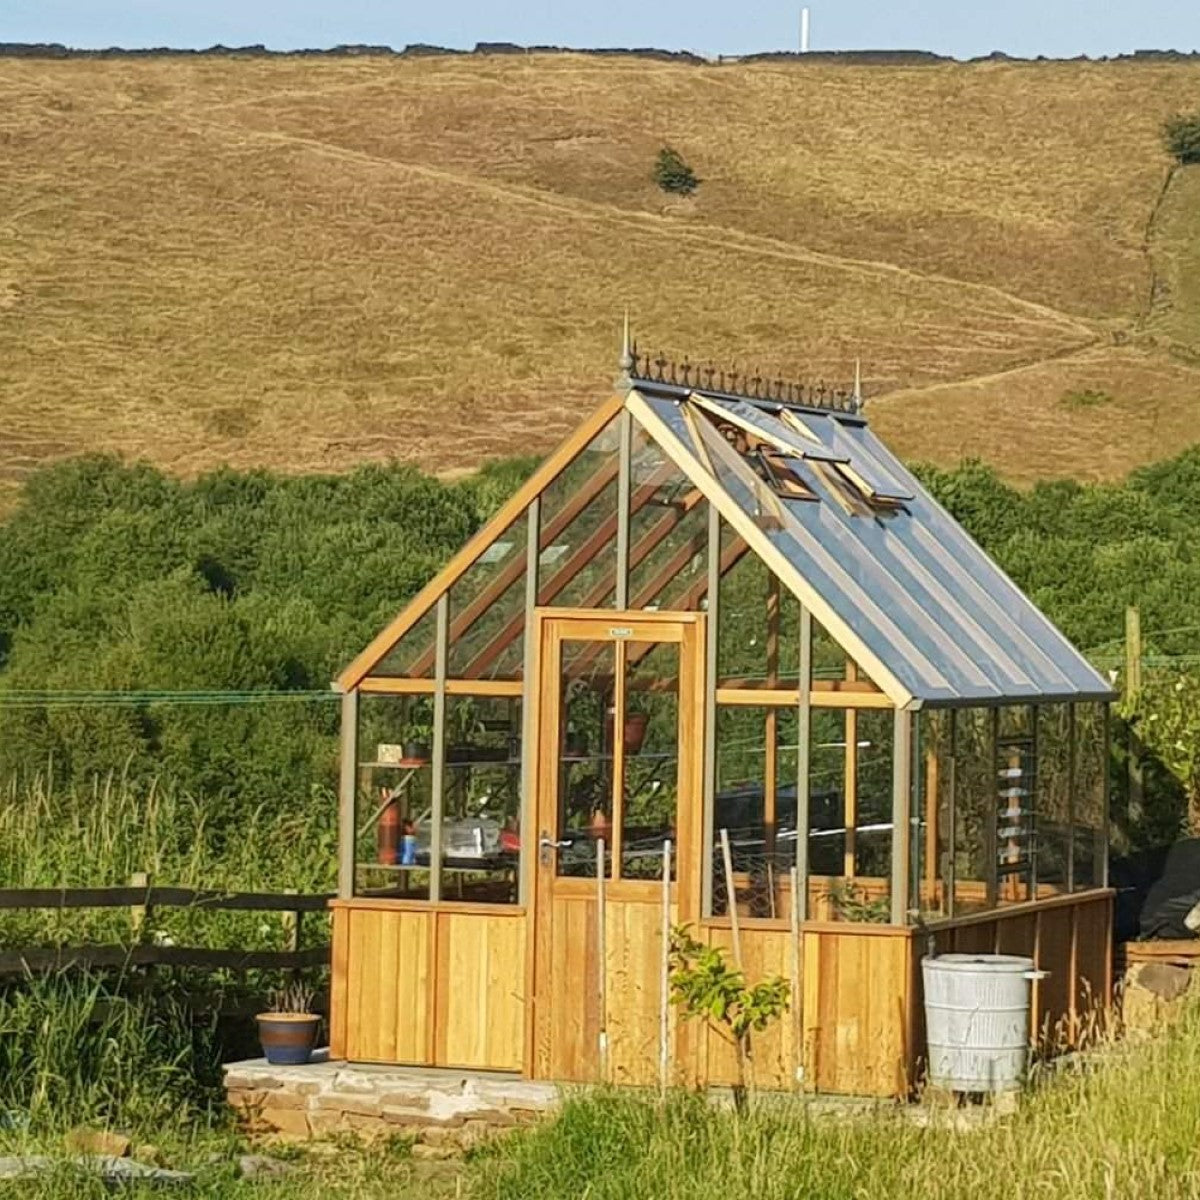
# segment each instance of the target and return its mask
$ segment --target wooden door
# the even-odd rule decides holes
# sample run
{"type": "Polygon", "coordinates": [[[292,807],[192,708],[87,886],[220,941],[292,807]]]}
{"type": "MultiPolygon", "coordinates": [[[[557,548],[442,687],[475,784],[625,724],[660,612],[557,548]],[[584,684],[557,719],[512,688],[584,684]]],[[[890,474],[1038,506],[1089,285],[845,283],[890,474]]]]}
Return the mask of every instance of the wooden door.
{"type": "Polygon", "coordinates": [[[659,1078],[661,1044],[665,841],[670,843],[671,878],[665,894],[668,921],[695,920],[699,905],[704,615],[636,612],[565,615],[538,613],[537,765],[530,1033],[526,1043],[529,1074],[544,1079],[646,1083],[659,1078]]]}

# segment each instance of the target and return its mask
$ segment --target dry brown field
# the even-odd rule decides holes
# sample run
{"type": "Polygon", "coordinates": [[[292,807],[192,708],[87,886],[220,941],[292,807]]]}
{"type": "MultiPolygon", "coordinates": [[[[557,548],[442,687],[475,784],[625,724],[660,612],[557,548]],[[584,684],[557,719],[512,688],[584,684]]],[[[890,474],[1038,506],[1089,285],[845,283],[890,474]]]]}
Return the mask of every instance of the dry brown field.
{"type": "Polygon", "coordinates": [[[1004,63],[874,66],[821,63],[687,64],[545,53],[518,57],[0,60],[0,489],[51,458],[100,448],[143,457],[186,476],[218,464],[326,471],[393,457],[445,473],[471,469],[490,456],[545,451],[604,390],[614,370],[621,314],[627,306],[643,346],[792,378],[847,381],[859,357],[878,426],[906,455],[948,463],[978,454],[1021,483],[1048,476],[1106,479],[1200,439],[1200,166],[1170,173],[1158,129],[1168,113],[1200,103],[1200,65],[1188,62],[1004,63]],[[661,145],[675,145],[704,181],[692,200],[669,199],[649,177],[661,145]],[[1104,394],[1083,408],[1069,398],[1083,389],[1104,394]]]}

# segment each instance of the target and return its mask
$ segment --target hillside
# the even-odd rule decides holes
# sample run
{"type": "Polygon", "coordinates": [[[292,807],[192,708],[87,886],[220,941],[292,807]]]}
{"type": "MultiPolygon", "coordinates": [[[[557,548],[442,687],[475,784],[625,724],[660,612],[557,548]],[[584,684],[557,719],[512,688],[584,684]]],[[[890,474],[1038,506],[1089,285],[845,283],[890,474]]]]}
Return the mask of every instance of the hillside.
{"type": "Polygon", "coordinates": [[[1169,173],[1157,134],[1162,118],[1200,95],[1196,62],[999,63],[875,66],[817,63],[694,64],[546,54],[405,59],[0,59],[0,481],[11,490],[34,464],[93,448],[144,456],[185,476],[221,461],[302,471],[397,456],[443,472],[469,469],[488,456],[546,449],[602,391],[615,366],[618,317],[627,304],[644,344],[801,378],[847,379],[860,355],[877,425],[906,454],[945,462],[978,453],[1017,481],[1056,475],[1109,479],[1200,437],[1200,291],[1195,280],[1200,167],[1169,173]],[[676,145],[705,181],[694,200],[668,200],[648,179],[661,144],[676,145]],[[1103,393],[1080,405],[1063,398],[1082,390],[1103,393]]]}

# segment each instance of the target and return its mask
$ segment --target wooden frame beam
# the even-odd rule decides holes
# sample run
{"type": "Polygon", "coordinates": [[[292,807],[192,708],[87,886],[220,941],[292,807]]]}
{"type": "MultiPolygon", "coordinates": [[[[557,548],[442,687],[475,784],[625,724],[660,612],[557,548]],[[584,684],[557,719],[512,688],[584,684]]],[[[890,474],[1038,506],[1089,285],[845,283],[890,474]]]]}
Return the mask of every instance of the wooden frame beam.
{"type": "MultiPolygon", "coordinates": [[[[856,876],[857,827],[858,815],[858,723],[857,712],[852,708],[847,708],[844,717],[844,824],[844,840],[843,873],[848,878],[856,876]]],[[[848,658],[846,665],[847,680],[853,682],[857,673],[853,660],[848,658]]]]}
{"type": "Polygon", "coordinates": [[[494,515],[381,632],[341,672],[336,682],[344,691],[355,687],[408,630],[432,607],[440,594],[471,565],[479,554],[520,515],[527,506],[625,407],[627,397],[615,395],[597,409],[554,451],[494,515]]]}
{"type": "MultiPolygon", "coordinates": [[[[540,586],[537,601],[539,607],[550,604],[617,534],[619,525],[619,512],[613,511],[570,556],[564,564],[540,586]]],[[[507,648],[520,633],[523,626],[524,612],[514,615],[465,668],[464,674],[468,677],[486,670],[507,648]]],[[[635,491],[630,500],[631,511],[636,512],[650,500],[661,482],[659,472],[635,491]]],[[[606,594],[616,585],[615,575],[612,584],[606,586],[606,594]]]]}
{"type": "Polygon", "coordinates": [[[340,760],[338,818],[339,845],[338,864],[338,898],[347,900],[353,896],[355,880],[358,735],[358,691],[351,689],[342,694],[341,702],[340,760]]]}
{"type": "MultiPolygon", "coordinates": [[[[777,809],[777,794],[778,710],[771,706],[765,714],[764,740],[765,744],[764,777],[764,841],[769,868],[773,863],[776,843],[777,809]]],[[[778,684],[779,670],[781,596],[779,580],[773,573],[768,573],[766,607],[767,634],[766,639],[767,681],[770,686],[778,684]]],[[[774,881],[772,876],[770,901],[773,917],[775,912],[774,881]]]]}
{"type": "Polygon", "coordinates": [[[892,839],[891,885],[891,924],[904,926],[907,922],[910,905],[909,889],[910,871],[910,821],[912,766],[912,713],[904,709],[896,709],[894,715],[893,755],[892,839]]]}
{"type": "MultiPolygon", "coordinates": [[[[445,694],[453,696],[522,697],[524,690],[523,680],[451,679],[445,681],[445,694]]],[[[356,689],[364,695],[434,695],[438,687],[434,680],[412,679],[401,677],[366,677],[356,689]]]]}
{"type": "MultiPolygon", "coordinates": [[[[545,549],[595,497],[601,494],[617,475],[617,464],[607,460],[587,479],[576,493],[534,538],[540,551],[545,549]]],[[[527,569],[527,556],[517,558],[498,573],[451,623],[449,633],[451,644],[482,616],[527,569]]],[[[419,675],[424,674],[432,664],[433,654],[432,650],[423,653],[409,669],[419,675]]]]}
{"type": "MultiPolygon", "coordinates": [[[[677,435],[661,420],[643,397],[635,391],[630,393],[626,402],[635,418],[651,435],[663,450],[717,508],[724,520],[742,536],[773,572],[788,583],[789,588],[822,624],[829,633],[887,694],[893,706],[902,707],[912,704],[915,699],[886,666],[837,614],[817,590],[808,583],[773,542],[729,496],[717,478],[703,469],[677,435]]],[[[722,459],[728,469],[751,487],[757,478],[734,453],[732,462],[722,459]]],[[[714,433],[712,452],[717,455],[728,449],[714,433]]],[[[790,516],[784,513],[785,523],[790,522],[790,516]]]]}
{"type": "MultiPolygon", "coordinates": [[[[808,907],[810,803],[810,774],[812,727],[811,715],[812,633],[812,613],[802,601],[800,608],[800,676],[801,690],[797,705],[797,797],[795,861],[796,869],[796,894],[792,900],[796,921],[799,926],[807,919],[808,907]]],[[[801,1065],[804,1061],[804,1047],[799,1050],[801,1065]]]]}
{"type": "Polygon", "coordinates": [[[445,768],[446,755],[445,732],[447,711],[446,696],[446,669],[448,653],[449,595],[443,590],[436,602],[436,647],[435,680],[438,688],[434,694],[430,834],[429,900],[436,903],[441,900],[442,868],[442,829],[444,817],[445,768]]]}
{"type": "Polygon", "coordinates": [[[710,918],[712,914],[712,851],[714,836],[716,779],[716,686],[720,608],[721,548],[721,521],[717,509],[710,504],[707,511],[707,554],[706,573],[707,615],[704,654],[704,721],[702,741],[702,786],[700,904],[699,913],[702,918],[710,918]]]}
{"type": "MultiPolygon", "coordinates": [[[[720,705],[751,707],[789,707],[799,702],[800,694],[799,688],[774,689],[720,686],[716,690],[716,702],[720,705]]],[[[812,708],[884,710],[894,707],[885,694],[868,692],[857,693],[824,690],[820,687],[821,681],[814,681],[808,698],[812,708]]]]}

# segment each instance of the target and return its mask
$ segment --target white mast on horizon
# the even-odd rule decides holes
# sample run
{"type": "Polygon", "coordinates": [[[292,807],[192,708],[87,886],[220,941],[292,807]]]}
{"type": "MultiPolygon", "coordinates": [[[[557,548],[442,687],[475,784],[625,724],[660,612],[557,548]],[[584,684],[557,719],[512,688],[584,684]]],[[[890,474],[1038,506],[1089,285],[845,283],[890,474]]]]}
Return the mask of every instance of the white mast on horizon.
{"type": "Polygon", "coordinates": [[[808,7],[802,7],[800,17],[800,53],[807,53],[809,50],[810,16],[810,11],[808,7]]]}

